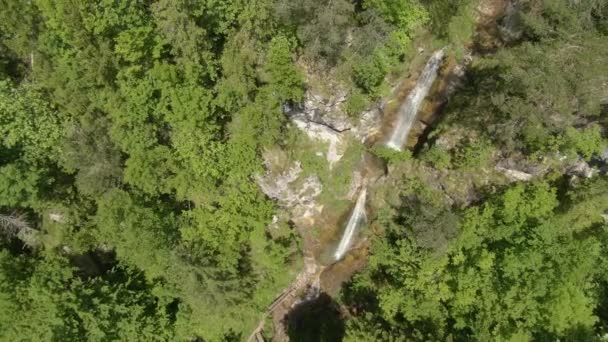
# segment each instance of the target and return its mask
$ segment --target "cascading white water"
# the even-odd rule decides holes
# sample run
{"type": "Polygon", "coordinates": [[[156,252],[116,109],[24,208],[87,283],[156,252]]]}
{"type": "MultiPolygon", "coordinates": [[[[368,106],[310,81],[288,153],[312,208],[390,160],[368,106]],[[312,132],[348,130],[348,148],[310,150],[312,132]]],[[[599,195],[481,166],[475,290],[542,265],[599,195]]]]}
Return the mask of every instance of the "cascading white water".
{"type": "Polygon", "coordinates": [[[365,206],[367,191],[365,187],[361,190],[352,213],[347,223],[346,228],[337,248],[334,254],[334,257],[336,261],[341,259],[348,250],[355,234],[356,228],[359,226],[360,222],[366,218],[365,206]]]}
{"type": "Polygon", "coordinates": [[[386,143],[387,147],[400,151],[407,139],[410,130],[422,101],[424,100],[428,93],[437,76],[437,71],[444,57],[444,51],[442,49],[435,52],[428,61],[418,80],[416,85],[399,108],[398,113],[397,123],[389,139],[386,143]]]}

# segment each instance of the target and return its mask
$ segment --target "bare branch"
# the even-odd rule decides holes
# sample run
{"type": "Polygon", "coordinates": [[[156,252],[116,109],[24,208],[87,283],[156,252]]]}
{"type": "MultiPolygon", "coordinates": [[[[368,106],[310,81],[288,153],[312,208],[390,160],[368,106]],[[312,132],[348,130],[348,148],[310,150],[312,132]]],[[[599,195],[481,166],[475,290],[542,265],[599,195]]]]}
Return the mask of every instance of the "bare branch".
{"type": "Polygon", "coordinates": [[[0,214],[0,231],[10,238],[18,238],[25,244],[30,247],[35,247],[40,244],[39,237],[39,231],[30,227],[23,214],[17,213],[13,213],[8,215],[0,214]]]}

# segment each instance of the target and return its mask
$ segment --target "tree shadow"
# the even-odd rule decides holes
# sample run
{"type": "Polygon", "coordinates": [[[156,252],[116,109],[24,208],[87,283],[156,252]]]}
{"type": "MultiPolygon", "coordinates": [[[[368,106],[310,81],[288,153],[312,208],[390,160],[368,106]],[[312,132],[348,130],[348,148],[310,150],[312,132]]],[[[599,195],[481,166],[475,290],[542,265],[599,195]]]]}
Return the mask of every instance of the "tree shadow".
{"type": "Polygon", "coordinates": [[[325,342],[342,341],[345,333],[345,325],[338,305],[329,295],[322,293],[317,299],[303,303],[295,307],[288,315],[287,322],[290,341],[297,342],[309,342],[318,341],[325,342]]]}

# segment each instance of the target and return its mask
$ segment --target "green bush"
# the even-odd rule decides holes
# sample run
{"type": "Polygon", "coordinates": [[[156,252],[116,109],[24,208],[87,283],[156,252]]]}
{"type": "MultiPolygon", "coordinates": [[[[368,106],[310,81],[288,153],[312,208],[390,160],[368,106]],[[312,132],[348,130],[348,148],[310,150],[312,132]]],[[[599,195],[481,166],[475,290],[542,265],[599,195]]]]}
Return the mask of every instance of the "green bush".
{"type": "Polygon", "coordinates": [[[454,156],[454,165],[460,169],[471,169],[484,167],[490,160],[494,151],[493,145],[487,139],[480,139],[482,140],[469,141],[458,147],[454,156]]]}
{"type": "Polygon", "coordinates": [[[397,151],[393,149],[383,146],[375,146],[368,151],[380,158],[384,159],[386,162],[391,164],[408,161],[412,159],[412,154],[410,150],[397,151]]]}
{"type": "Polygon", "coordinates": [[[354,117],[356,116],[365,110],[369,103],[368,97],[363,94],[356,88],[348,98],[345,104],[345,110],[350,116],[354,117]]]}
{"type": "Polygon", "coordinates": [[[450,43],[456,48],[456,58],[462,58],[464,54],[464,49],[467,44],[473,37],[475,31],[476,21],[473,15],[475,12],[472,6],[464,6],[459,9],[459,14],[453,17],[449,23],[448,28],[448,36],[450,43]]]}
{"type": "Polygon", "coordinates": [[[450,168],[452,164],[451,155],[446,151],[436,146],[432,146],[432,147],[425,151],[422,155],[422,159],[427,162],[435,168],[438,169],[445,169],[450,168]]]}
{"type": "Polygon", "coordinates": [[[416,27],[425,23],[429,20],[429,15],[426,9],[416,0],[393,0],[389,1],[385,0],[367,0],[363,2],[365,7],[372,8],[378,12],[384,20],[396,26],[400,29],[406,32],[410,32],[416,27]]]}
{"type": "Polygon", "coordinates": [[[381,53],[377,51],[370,60],[357,63],[353,66],[353,81],[365,94],[375,94],[377,89],[383,81],[387,73],[387,62],[385,56],[381,53]]]}
{"type": "Polygon", "coordinates": [[[599,126],[594,125],[587,128],[580,130],[570,127],[566,129],[563,149],[567,151],[572,151],[581,155],[586,159],[590,159],[593,155],[593,154],[601,152],[604,145],[604,142],[601,135],[601,130],[599,126]]]}
{"type": "Polygon", "coordinates": [[[265,70],[269,77],[269,82],[274,88],[281,100],[293,100],[298,101],[302,99],[303,93],[304,77],[293,62],[292,51],[295,43],[286,36],[280,35],[271,40],[266,60],[265,70]]]}

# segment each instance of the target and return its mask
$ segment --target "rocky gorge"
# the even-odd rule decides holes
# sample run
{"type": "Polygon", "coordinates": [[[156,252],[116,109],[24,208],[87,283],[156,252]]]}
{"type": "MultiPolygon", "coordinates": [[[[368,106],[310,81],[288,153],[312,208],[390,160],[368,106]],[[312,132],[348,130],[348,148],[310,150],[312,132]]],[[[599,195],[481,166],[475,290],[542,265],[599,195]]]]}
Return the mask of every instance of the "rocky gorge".
{"type": "MultiPolygon", "coordinates": [[[[522,37],[517,15],[518,1],[488,1],[481,1],[477,9],[477,29],[472,43],[466,46],[458,58],[453,54],[443,55],[444,49],[435,50],[419,48],[420,59],[409,66],[406,76],[393,80],[392,93],[372,105],[356,119],[349,117],[343,108],[349,93],[338,88],[333,94],[324,95],[312,88],[308,89],[301,104],[284,104],[284,112],[292,124],[311,140],[321,143],[316,155],[325,158],[330,173],[339,163],[351,144],[362,144],[364,148],[355,167],[350,170],[348,191],[339,196],[352,204],[338,212],[319,198],[322,193],[329,193],[334,197],[333,189],[324,185],[315,174],[303,176],[302,164],[297,160],[280,172],[272,167],[273,152],[265,155],[267,174],[255,178],[267,196],[276,200],[284,214],[284,218],[294,225],[303,240],[304,269],[295,282],[271,305],[268,313],[273,319],[275,341],[288,340],[286,328],[289,324],[290,314],[297,306],[314,300],[322,293],[333,295],[340,291],[340,286],[365,265],[369,240],[380,229],[373,224],[373,214],[384,202],[385,193],[402,173],[416,173],[445,196],[445,201],[453,206],[464,207],[481,199],[483,195],[479,189],[492,183],[527,182],[558,169],[570,176],[572,181],[606,172],[606,157],[599,158],[593,166],[581,159],[552,156],[535,161],[515,155],[504,156],[495,151],[490,157],[492,162],[489,167],[474,173],[455,170],[445,171],[422,165],[396,172],[372,151],[387,147],[416,154],[423,150],[425,141],[440,119],[442,110],[451,97],[466,80],[468,67],[479,54],[487,53],[502,44],[508,44],[522,37]],[[400,115],[406,115],[407,124],[400,123],[400,115]],[[406,107],[406,114],[400,114],[402,105],[406,107]],[[367,232],[360,232],[361,226],[366,227],[367,232]],[[424,69],[423,59],[429,61],[424,69]],[[381,189],[379,194],[375,194],[376,187],[381,189]]],[[[467,132],[445,131],[434,137],[436,145],[448,151],[454,149],[458,142],[467,136],[467,132]]],[[[262,328],[262,323],[248,340],[253,341],[262,328]]]]}

